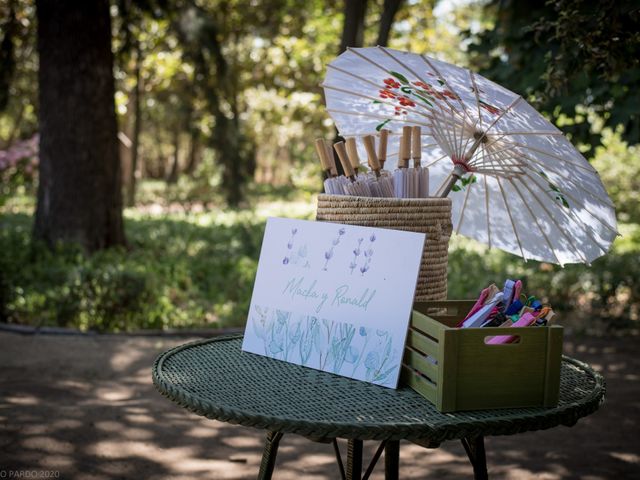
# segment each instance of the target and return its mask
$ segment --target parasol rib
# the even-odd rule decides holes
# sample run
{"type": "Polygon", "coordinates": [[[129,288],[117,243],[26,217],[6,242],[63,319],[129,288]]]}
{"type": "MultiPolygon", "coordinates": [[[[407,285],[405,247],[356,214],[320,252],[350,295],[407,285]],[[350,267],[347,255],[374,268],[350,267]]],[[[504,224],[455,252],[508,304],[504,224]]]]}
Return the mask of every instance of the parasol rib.
{"type": "MultiPolygon", "coordinates": [[[[603,246],[595,237],[592,232],[593,231],[593,227],[577,216],[573,210],[569,209],[568,212],[564,209],[560,208],[558,210],[568,219],[573,221],[576,225],[585,231],[585,232],[590,238],[598,247],[603,253],[607,253],[608,249],[603,246]]],[[[527,173],[526,176],[539,188],[546,193],[549,198],[555,202],[555,198],[553,196],[549,191],[545,189],[544,185],[541,185],[538,183],[539,179],[534,176],[527,173]]]]}
{"type": "MultiPolygon", "coordinates": [[[[583,226],[585,232],[598,247],[605,253],[608,251],[600,243],[591,233],[592,227],[585,222],[579,217],[571,210],[569,210],[571,216],[576,224],[583,226]]],[[[529,173],[525,171],[525,176],[531,180],[543,191],[551,198],[554,200],[551,194],[545,189],[544,185],[540,185],[538,182],[539,179],[529,173]]],[[[566,212],[562,209],[558,209],[566,218],[566,212]]],[[[591,216],[595,216],[589,212],[585,209],[591,216]]],[[[532,192],[532,196],[536,198],[532,192]]],[[[555,224],[555,220],[551,217],[554,222],[555,224]]],[[[596,220],[600,220],[597,217],[596,220]]],[[[585,263],[589,263],[588,261],[585,263]]]]}
{"type": "Polygon", "coordinates": [[[448,158],[448,155],[445,154],[434,161],[425,166],[425,168],[428,168],[432,166],[436,163],[446,158],[448,158]]]}
{"type": "Polygon", "coordinates": [[[453,177],[453,174],[451,173],[449,174],[448,174],[444,181],[439,187],[436,192],[436,195],[434,196],[440,197],[444,189],[449,182],[453,177]]]}
{"type": "Polygon", "coordinates": [[[482,120],[482,113],[480,103],[479,92],[473,71],[469,70],[468,70],[473,87],[473,91],[475,95],[478,114],[478,119],[480,126],[481,130],[483,125],[482,120]]]}
{"type": "MultiPolygon", "coordinates": [[[[566,158],[545,150],[539,149],[528,145],[513,141],[509,140],[504,140],[505,142],[516,146],[522,148],[536,152],[556,159],[562,162],[566,162],[578,168],[588,171],[589,173],[593,173],[598,174],[597,170],[589,164],[584,165],[572,161],[566,158]]],[[[503,136],[508,136],[513,134],[506,134],[503,136]]]]}
{"type": "MultiPolygon", "coordinates": [[[[583,203],[579,202],[575,197],[568,192],[564,191],[562,194],[568,197],[577,205],[602,225],[609,229],[612,232],[617,235],[619,235],[619,233],[601,219],[591,212],[585,207],[583,203]]],[[[523,158],[525,158],[539,165],[537,161],[523,154],[523,158]]],[[[528,169],[529,167],[529,171],[532,171],[538,175],[540,174],[534,170],[532,170],[530,165],[526,165],[528,169]]],[[[534,178],[525,169],[525,175],[529,178],[534,178]]],[[[554,170],[548,169],[552,172],[554,170]]],[[[542,189],[545,190],[544,186],[542,189]]]]}
{"type": "MultiPolygon", "coordinates": [[[[581,186],[580,184],[573,181],[570,177],[568,178],[563,175],[547,165],[542,164],[538,161],[530,157],[523,153],[523,158],[537,165],[541,168],[543,168],[561,177],[565,181],[569,183],[577,188],[582,191],[589,196],[598,201],[602,201],[597,195],[581,186]]],[[[581,202],[577,201],[568,191],[561,192],[569,197],[577,204],[587,211],[588,211],[581,202]]],[[[531,165],[528,165],[528,168],[536,173],[533,169],[531,165]]],[[[612,230],[617,234],[618,234],[617,230],[612,230]]],[[[609,226],[610,229],[613,228],[609,226]]]]}
{"type": "Polygon", "coordinates": [[[484,133],[483,137],[478,138],[475,142],[471,149],[471,150],[475,150],[474,146],[478,143],[482,141],[482,138],[486,137],[489,132],[501,119],[505,117],[506,114],[522,100],[522,96],[517,96],[501,113],[483,132],[484,133]]]}
{"type": "MultiPolygon", "coordinates": [[[[507,202],[503,187],[499,177],[496,177],[501,193],[504,202],[505,208],[507,211],[510,221],[512,227],[521,253],[526,263],[527,258],[524,252],[520,238],[517,231],[516,222],[514,222],[509,206],[507,202]]],[[[497,156],[497,162],[501,163],[500,155],[497,156]]],[[[510,178],[506,179],[514,186],[513,182],[510,178]]],[[[484,148],[483,151],[484,154],[484,148]]]]}
{"type": "MultiPolygon", "coordinates": [[[[454,95],[457,101],[462,107],[462,111],[467,118],[471,121],[472,120],[466,111],[466,106],[463,102],[461,96],[456,93],[455,89],[451,86],[447,80],[439,71],[431,61],[426,55],[419,55],[420,58],[437,74],[438,78],[442,80],[447,87],[454,95]]],[[[449,104],[449,103],[446,97],[444,98],[445,103],[449,104]]]]}
{"type": "Polygon", "coordinates": [[[520,191],[516,186],[513,180],[509,180],[517,194],[520,198],[525,206],[531,217],[534,221],[538,227],[552,253],[555,258],[557,263],[563,266],[563,264],[560,260],[553,246],[543,228],[540,224],[537,218],[534,214],[527,202],[520,191]]]}
{"type": "Polygon", "coordinates": [[[489,191],[487,183],[487,177],[485,174],[484,178],[485,192],[485,198],[486,220],[487,225],[488,245],[490,249],[492,247],[491,238],[491,234],[489,214],[489,191]]]}
{"type": "Polygon", "coordinates": [[[559,131],[536,131],[530,130],[532,131],[516,131],[508,132],[510,131],[504,132],[500,131],[496,132],[502,135],[543,135],[556,136],[560,136],[564,137],[563,133],[559,131]]]}
{"type": "MultiPolygon", "coordinates": [[[[474,74],[471,70],[468,70],[473,87],[473,91],[475,96],[478,115],[476,122],[480,125],[478,126],[482,132],[483,127],[482,114],[480,104],[479,93],[474,74]]],[[[468,146],[468,144],[472,137],[469,137],[465,146],[465,151],[468,146]]]]}
{"type": "MultiPolygon", "coordinates": [[[[602,198],[598,196],[589,190],[585,189],[581,184],[575,182],[572,177],[567,177],[553,168],[548,165],[544,164],[538,160],[530,156],[523,152],[518,152],[519,155],[524,159],[534,163],[540,167],[554,173],[559,176],[565,181],[571,184],[596,200],[606,204],[614,209],[614,206],[610,200],[602,198]]],[[[491,145],[499,140],[493,140],[487,145],[491,145]]],[[[506,141],[504,142],[508,144],[512,142],[506,141]]],[[[531,164],[526,166],[531,167],[531,164]]]]}
{"type": "Polygon", "coordinates": [[[464,200],[463,205],[461,209],[459,218],[457,224],[456,230],[456,234],[459,234],[460,229],[464,218],[464,214],[466,210],[467,201],[470,193],[471,188],[473,184],[468,184],[467,187],[464,200]]]}
{"type": "Polygon", "coordinates": [[[514,221],[510,210],[500,178],[496,178],[498,183],[499,187],[506,210],[515,236],[522,256],[526,263],[527,258],[523,249],[521,241],[514,221]]]}
{"type": "Polygon", "coordinates": [[[554,224],[562,236],[570,243],[573,248],[575,254],[582,259],[583,263],[589,264],[590,262],[588,260],[576,246],[573,241],[563,230],[557,222],[554,217],[544,204],[534,193],[531,189],[521,178],[516,179],[526,188],[537,203],[544,210],[548,217],[554,224]]]}

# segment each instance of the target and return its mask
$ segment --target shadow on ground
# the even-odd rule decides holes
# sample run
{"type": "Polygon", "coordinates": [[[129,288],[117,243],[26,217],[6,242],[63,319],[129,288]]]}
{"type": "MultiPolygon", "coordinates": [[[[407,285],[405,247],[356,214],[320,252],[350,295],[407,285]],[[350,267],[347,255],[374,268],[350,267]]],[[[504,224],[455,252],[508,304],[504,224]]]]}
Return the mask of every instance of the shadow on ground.
{"type": "MultiPolygon", "coordinates": [[[[150,368],[156,355],[183,340],[105,336],[27,336],[0,332],[0,472],[29,471],[42,477],[48,472],[58,472],[61,479],[236,479],[255,478],[259,467],[263,436],[262,431],[205,419],[186,412],[157,393],[150,380],[150,368]]],[[[490,437],[486,441],[489,476],[496,479],[613,479],[640,478],[640,448],[637,442],[640,402],[638,338],[630,337],[621,339],[585,338],[565,341],[565,353],[591,364],[605,375],[607,383],[607,400],[601,410],[570,428],[564,427],[507,437],[490,437]]],[[[407,443],[401,445],[401,479],[467,479],[473,476],[462,446],[457,442],[446,442],[439,450],[429,450],[407,443]]],[[[301,437],[290,435],[282,439],[274,479],[339,479],[331,445],[312,443],[301,437]]],[[[377,446],[374,442],[365,442],[365,461],[372,456],[377,446]]],[[[372,478],[383,478],[382,469],[379,465],[372,478]]]]}

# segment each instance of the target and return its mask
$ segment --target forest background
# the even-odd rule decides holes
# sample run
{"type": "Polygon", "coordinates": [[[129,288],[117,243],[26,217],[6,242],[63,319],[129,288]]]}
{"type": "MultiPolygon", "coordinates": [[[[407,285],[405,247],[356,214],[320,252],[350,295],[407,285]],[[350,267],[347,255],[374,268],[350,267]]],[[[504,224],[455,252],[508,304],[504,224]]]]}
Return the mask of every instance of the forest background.
{"type": "Polygon", "coordinates": [[[454,236],[449,257],[449,298],[472,298],[489,283],[515,277],[525,279],[528,292],[543,297],[571,321],[576,332],[637,333],[640,305],[640,187],[640,88],[640,13],[636,2],[425,0],[160,0],[68,1],[53,9],[51,0],[0,0],[0,321],[37,326],[58,326],[100,331],[241,326],[245,322],[266,216],[276,215],[314,218],[315,197],[322,187],[321,171],[313,150],[314,138],[335,136],[334,126],[325,110],[321,86],[327,63],[348,46],[382,45],[431,55],[475,70],[522,95],[568,135],[599,172],[617,208],[620,236],[609,254],[589,265],[559,266],[523,260],[454,236]],[[47,208],[43,191],[61,186],[55,205],[47,208]],[[70,90],[77,103],[59,101],[70,90]]]}

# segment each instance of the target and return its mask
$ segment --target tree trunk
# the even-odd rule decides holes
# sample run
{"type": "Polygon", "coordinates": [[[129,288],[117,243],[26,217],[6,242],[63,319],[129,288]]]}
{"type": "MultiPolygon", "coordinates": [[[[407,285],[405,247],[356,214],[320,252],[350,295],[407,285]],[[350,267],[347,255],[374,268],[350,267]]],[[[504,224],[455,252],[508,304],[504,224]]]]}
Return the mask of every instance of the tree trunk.
{"type": "Polygon", "coordinates": [[[132,136],[131,157],[131,167],[129,172],[129,176],[126,205],[130,207],[135,206],[135,199],[139,153],[139,141],[141,129],[141,75],[140,73],[142,60],[141,57],[140,44],[136,40],[135,54],[136,52],[135,69],[135,86],[133,92],[133,111],[134,119],[132,136]]]}
{"type": "Polygon", "coordinates": [[[108,0],[68,0],[61,2],[54,0],[37,0],[39,79],[40,178],[34,233],[35,238],[42,239],[51,246],[60,241],[78,242],[86,251],[91,252],[111,246],[125,244],[122,214],[121,179],[114,98],[113,59],[111,48],[111,26],[108,0]]]}
{"type": "Polygon", "coordinates": [[[179,153],[180,133],[177,127],[174,132],[174,153],[173,158],[172,165],[169,176],[167,178],[167,183],[171,184],[176,183],[178,178],[179,160],[179,153]]]}
{"type": "Polygon", "coordinates": [[[339,52],[339,54],[345,51],[349,47],[360,47],[363,45],[364,31],[364,21],[366,12],[367,0],[345,0],[343,32],[339,52]]]}
{"type": "MultiPolygon", "coordinates": [[[[348,47],[362,47],[364,36],[364,22],[366,14],[366,9],[368,0],[345,0],[344,7],[344,20],[341,41],[338,54],[340,54],[346,51],[348,47]]],[[[338,174],[341,175],[345,173],[335,151],[332,151],[338,174]]],[[[339,134],[336,128],[334,138],[334,143],[345,140],[339,134]]]]}
{"type": "Polygon", "coordinates": [[[198,165],[200,156],[199,137],[199,132],[194,128],[192,128],[190,135],[189,160],[185,169],[185,173],[191,176],[195,171],[198,165]]]}
{"type": "Polygon", "coordinates": [[[9,0],[8,5],[9,12],[6,19],[1,26],[0,31],[4,32],[0,44],[0,112],[4,111],[8,105],[10,96],[9,93],[11,83],[15,72],[16,62],[15,56],[14,37],[17,31],[18,25],[15,12],[15,0],[9,0]]]}
{"type": "Polygon", "coordinates": [[[403,2],[403,0],[384,0],[383,10],[380,21],[377,42],[376,44],[382,46],[387,46],[392,25],[396,14],[403,2]]]}

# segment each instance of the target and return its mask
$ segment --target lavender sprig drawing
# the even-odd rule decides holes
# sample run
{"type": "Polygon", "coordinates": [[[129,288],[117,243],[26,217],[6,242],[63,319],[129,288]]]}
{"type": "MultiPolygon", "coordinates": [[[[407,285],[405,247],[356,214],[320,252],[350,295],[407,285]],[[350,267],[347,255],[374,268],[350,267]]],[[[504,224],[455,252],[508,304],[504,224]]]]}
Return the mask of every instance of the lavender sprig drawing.
{"type": "Polygon", "coordinates": [[[327,272],[329,262],[333,257],[335,248],[340,242],[341,237],[345,234],[346,231],[345,228],[341,228],[338,232],[338,234],[336,238],[332,240],[332,244],[330,248],[324,253],[325,263],[323,270],[327,272]]]}
{"type": "Polygon", "coordinates": [[[362,277],[370,269],[372,258],[374,251],[372,247],[376,239],[376,235],[372,234],[369,238],[370,243],[367,249],[363,252],[364,256],[364,260],[363,264],[359,267],[362,277]]]}
{"type": "Polygon", "coordinates": [[[357,247],[353,250],[354,257],[349,266],[350,270],[350,273],[353,274],[353,272],[357,266],[357,264],[358,258],[361,253],[361,245],[364,239],[363,238],[359,238],[357,247]]]}
{"type": "Polygon", "coordinates": [[[293,228],[291,231],[291,236],[287,244],[287,253],[284,258],[282,262],[285,265],[289,264],[294,243],[295,236],[297,233],[297,228],[293,228]]]}

